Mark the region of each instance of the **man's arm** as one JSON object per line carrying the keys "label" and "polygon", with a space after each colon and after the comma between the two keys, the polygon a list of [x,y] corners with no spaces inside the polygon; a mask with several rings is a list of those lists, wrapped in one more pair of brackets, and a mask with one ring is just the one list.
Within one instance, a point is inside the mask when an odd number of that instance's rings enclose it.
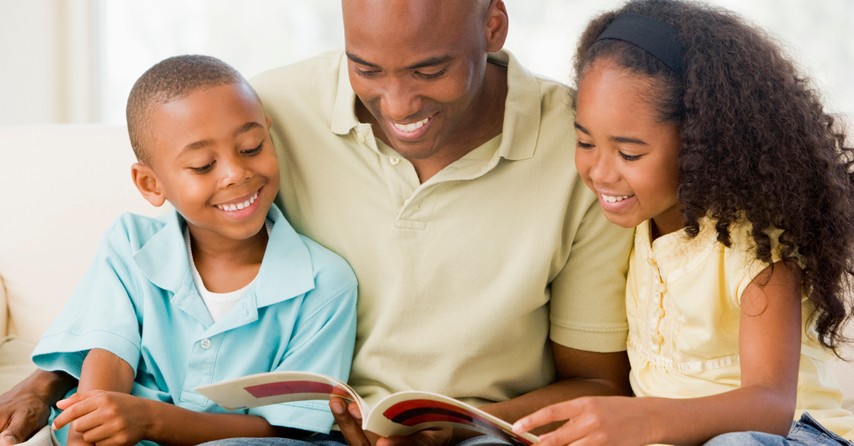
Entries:
{"label": "man's arm", "polygon": [[54,404],[76,385],[76,379],[63,372],[51,372],[38,369],[28,377],[0,396],[0,446],[7,446],[16,444],[26,440],[46,424],[50,413],[50,407]]}
{"label": "man's arm", "polygon": [[552,343],[552,348],[555,360],[556,376],[555,382],[512,399],[480,407],[486,411],[511,423],[550,404],[587,395],[632,395],[628,378],[629,374],[629,361],[625,351],[612,353],[599,353],[574,349]]}

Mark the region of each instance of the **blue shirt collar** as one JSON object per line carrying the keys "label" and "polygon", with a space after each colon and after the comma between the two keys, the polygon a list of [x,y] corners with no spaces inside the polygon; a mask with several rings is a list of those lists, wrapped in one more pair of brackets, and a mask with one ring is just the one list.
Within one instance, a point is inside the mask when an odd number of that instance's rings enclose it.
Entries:
{"label": "blue shirt collar", "polygon": [[[254,288],[255,306],[259,308],[301,295],[314,288],[314,270],[311,257],[307,246],[276,206],[272,206],[267,215],[267,219],[273,223],[270,236]],[[163,219],[165,225],[150,238],[134,255],[134,261],[149,280],[159,287],[175,294],[185,294],[188,288],[194,289],[192,273],[182,231],[186,223],[179,213],[174,210]]]}

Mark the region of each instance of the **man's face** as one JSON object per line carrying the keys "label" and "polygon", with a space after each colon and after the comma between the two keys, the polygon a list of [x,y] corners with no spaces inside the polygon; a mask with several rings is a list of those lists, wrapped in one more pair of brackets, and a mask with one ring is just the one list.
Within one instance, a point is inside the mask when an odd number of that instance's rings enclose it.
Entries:
{"label": "man's face", "polygon": [[495,21],[490,18],[495,5],[485,1],[407,0],[343,0],[343,8],[346,48],[351,86],[370,116],[359,116],[375,124],[375,133],[409,160],[420,160],[453,155],[454,148],[469,142],[483,125],[485,96],[484,83],[488,52],[500,50],[505,36],[495,37],[489,32]]}

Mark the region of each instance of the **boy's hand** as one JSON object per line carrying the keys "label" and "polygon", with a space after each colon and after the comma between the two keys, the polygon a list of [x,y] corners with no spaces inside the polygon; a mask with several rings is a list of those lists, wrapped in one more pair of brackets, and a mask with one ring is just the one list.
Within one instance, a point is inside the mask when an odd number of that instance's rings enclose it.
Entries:
{"label": "boy's hand", "polygon": [[149,405],[148,400],[124,393],[96,390],[77,393],[68,398],[58,402],[56,406],[64,411],[53,421],[53,429],[59,429],[70,423],[72,430],[80,433],[83,439],[88,443],[94,443],[105,446],[135,444],[146,438],[146,434],[151,425]]}

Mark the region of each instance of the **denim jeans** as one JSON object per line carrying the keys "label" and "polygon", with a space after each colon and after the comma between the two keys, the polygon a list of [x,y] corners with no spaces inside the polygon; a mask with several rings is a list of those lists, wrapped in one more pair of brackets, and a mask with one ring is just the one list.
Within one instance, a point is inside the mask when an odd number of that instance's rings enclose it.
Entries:
{"label": "denim jeans", "polygon": [[[276,437],[248,438],[232,438],[214,441],[206,443],[200,446],[337,446],[346,445],[346,442],[338,431],[332,431],[329,435],[323,434],[315,434],[309,437],[302,439],[295,439]],[[502,440],[488,436],[480,436],[465,440],[457,444],[457,446],[506,446],[511,444]]]}
{"label": "denim jeans", "polygon": [[798,421],[794,422],[791,429],[786,437],[771,434],[756,432],[741,432],[722,434],[708,441],[704,446],[841,446],[854,446],[854,443],[848,441],[829,431],[805,412]]}

